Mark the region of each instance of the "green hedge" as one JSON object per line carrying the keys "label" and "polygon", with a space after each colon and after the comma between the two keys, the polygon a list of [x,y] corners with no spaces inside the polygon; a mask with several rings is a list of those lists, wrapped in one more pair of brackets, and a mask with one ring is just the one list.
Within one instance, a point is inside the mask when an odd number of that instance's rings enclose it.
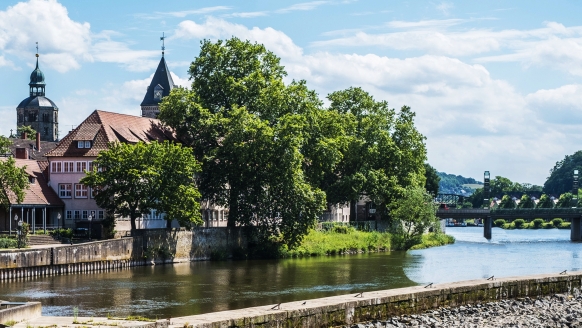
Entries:
{"label": "green hedge", "polygon": [[12,238],[0,238],[0,249],[15,248],[17,247],[17,240]]}

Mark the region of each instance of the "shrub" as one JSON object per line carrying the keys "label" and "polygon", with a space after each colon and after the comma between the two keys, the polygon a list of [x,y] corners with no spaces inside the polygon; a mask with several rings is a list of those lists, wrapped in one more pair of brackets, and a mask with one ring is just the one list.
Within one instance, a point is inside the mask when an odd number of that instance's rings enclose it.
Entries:
{"label": "shrub", "polygon": [[551,222],[544,223],[543,226],[544,229],[551,229],[556,227],[554,225],[553,222],[549,221]]}
{"label": "shrub", "polygon": [[507,222],[503,219],[496,219],[493,223],[494,226],[497,227],[503,227],[506,223]]}
{"label": "shrub", "polygon": [[346,234],[348,234],[350,231],[350,227],[343,225],[334,225],[331,231],[335,233]]}
{"label": "shrub", "polygon": [[0,249],[5,248],[16,248],[17,246],[17,240],[12,238],[0,238]]}
{"label": "shrub", "polygon": [[559,218],[555,218],[550,222],[552,222],[554,226],[558,228],[562,225],[563,221],[563,219]]}
{"label": "shrub", "polygon": [[523,229],[524,228],[525,220],[523,219],[515,219],[513,222],[513,223],[515,227],[515,228],[519,229]]}
{"label": "shrub", "polygon": [[559,226],[557,227],[560,229],[570,229],[571,225],[571,223],[569,222],[564,222]]}
{"label": "shrub", "polygon": [[537,218],[532,221],[534,230],[535,229],[539,229],[542,228],[542,227],[545,222],[544,220],[540,218]]}

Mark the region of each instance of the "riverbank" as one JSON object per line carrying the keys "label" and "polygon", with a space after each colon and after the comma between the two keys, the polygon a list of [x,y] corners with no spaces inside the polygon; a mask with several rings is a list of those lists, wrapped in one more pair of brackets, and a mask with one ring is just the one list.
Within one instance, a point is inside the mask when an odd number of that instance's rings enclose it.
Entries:
{"label": "riverbank", "polygon": [[515,300],[502,300],[498,302],[492,302],[481,304],[463,306],[452,308],[444,308],[428,311],[419,315],[410,315],[396,316],[384,321],[367,322],[345,327],[368,328],[376,328],[381,327],[392,328],[412,326],[441,327],[480,327],[484,328],[503,327],[582,327],[582,297],[576,288],[574,295],[560,294],[536,298],[527,297]]}
{"label": "riverbank", "polygon": [[[329,230],[312,230],[305,237],[300,246],[291,250],[285,249],[281,250],[281,258],[297,257],[335,255],[377,252],[395,250],[399,250],[394,242],[394,237],[390,232],[368,231],[360,231],[348,226],[337,226]],[[422,236],[421,242],[410,249],[414,250],[447,245],[455,242],[454,237],[441,233],[429,233]]]}
{"label": "riverbank", "polygon": [[[299,326],[308,327],[322,326],[337,327],[366,327],[365,323],[374,323],[374,327],[394,327],[417,326],[444,327],[503,327],[508,326],[537,327],[542,323],[546,326],[575,327],[582,317],[580,289],[582,285],[582,272],[563,273],[476,280],[364,292],[357,292],[336,296],[270,304],[241,309],[178,317],[173,317],[168,320],[159,320],[150,327],[251,327],[262,326],[295,327]],[[62,326],[75,327],[75,321],[85,326],[90,327],[95,325],[106,326],[110,320],[105,317],[97,317],[85,320],[74,317],[39,317],[37,318],[26,318],[14,327]]]}

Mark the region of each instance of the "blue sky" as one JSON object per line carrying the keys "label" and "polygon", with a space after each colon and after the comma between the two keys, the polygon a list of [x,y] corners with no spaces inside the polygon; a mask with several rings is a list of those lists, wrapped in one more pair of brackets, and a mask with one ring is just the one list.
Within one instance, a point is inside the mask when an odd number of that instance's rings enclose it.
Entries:
{"label": "blue sky", "polygon": [[374,1],[370,0],[288,1],[124,1],[30,0],[26,1],[2,1],[0,8],[0,134],[6,135],[16,127],[16,105],[28,95],[29,76],[35,64],[35,42],[39,42],[40,64],[47,81],[46,93],[60,108],[60,137],[64,135],[96,109],[139,115],[139,106],[161,54],[159,36],[166,34],[166,58],[177,84],[188,86],[188,66],[198,53],[201,39],[224,39],[233,36],[261,43],[281,57],[288,73],[288,80],[302,79],[324,99],[328,93],[358,85],[396,109],[408,104],[417,113],[416,125],[427,138],[428,160],[437,170],[481,179],[484,170],[521,182],[543,184],[555,162],[580,149],[582,142],[582,24],[579,19],[582,2],[568,1],[470,1]]}

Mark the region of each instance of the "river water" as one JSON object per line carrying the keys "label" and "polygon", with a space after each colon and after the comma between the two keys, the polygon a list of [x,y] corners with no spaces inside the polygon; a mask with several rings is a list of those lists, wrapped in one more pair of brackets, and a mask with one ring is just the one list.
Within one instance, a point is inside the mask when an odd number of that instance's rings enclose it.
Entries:
{"label": "river water", "polygon": [[581,270],[582,266],[582,244],[569,242],[570,230],[505,230],[493,228],[493,238],[490,242],[483,238],[483,228],[461,227],[448,228],[447,232],[458,240],[454,245],[414,251],[278,260],[208,262],[197,262],[149,267],[139,267],[121,271],[37,278],[18,281],[0,282],[0,299],[14,301],[41,301],[43,306],[43,315],[72,316],[76,306],[79,316],[117,316],[138,315],[161,318],[181,316],[315,298],[335,295],[426,284],[467,280],[494,276],[498,277]]}

